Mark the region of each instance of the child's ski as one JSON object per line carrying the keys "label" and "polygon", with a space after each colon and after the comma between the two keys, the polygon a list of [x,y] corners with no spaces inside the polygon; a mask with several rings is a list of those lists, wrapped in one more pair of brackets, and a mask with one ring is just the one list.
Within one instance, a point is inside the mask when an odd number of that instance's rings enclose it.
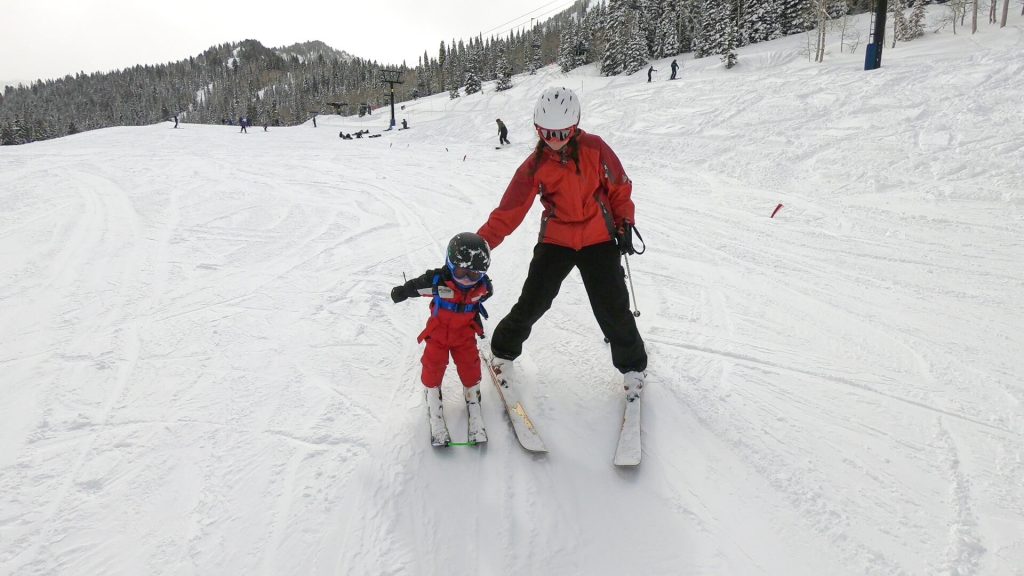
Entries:
{"label": "child's ski", "polygon": [[492,367],[490,356],[481,351],[481,355],[488,372],[500,395],[517,438],[522,447],[531,452],[543,453],[547,450],[533,422],[528,416],[522,403],[519,399],[518,395],[507,375],[497,374]]}
{"label": "child's ski", "polygon": [[620,434],[614,460],[614,464],[618,466],[636,466],[640,464],[641,458],[641,397],[639,394],[626,402]]}

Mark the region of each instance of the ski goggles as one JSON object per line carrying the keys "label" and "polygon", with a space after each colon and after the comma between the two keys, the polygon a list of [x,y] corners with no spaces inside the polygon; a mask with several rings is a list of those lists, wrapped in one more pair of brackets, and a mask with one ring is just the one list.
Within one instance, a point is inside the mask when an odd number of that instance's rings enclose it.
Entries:
{"label": "ski goggles", "polygon": [[470,280],[475,282],[480,280],[487,273],[460,267],[456,267],[453,271],[453,275],[457,278]]}
{"label": "ski goggles", "polygon": [[576,131],[576,127],[575,125],[568,128],[555,130],[543,128],[537,125],[534,125],[541,139],[550,142],[556,142],[567,141],[575,135]]}
{"label": "ski goggles", "polygon": [[449,268],[456,279],[466,279],[474,282],[478,281],[486,275],[486,272],[478,271],[463,267],[454,266],[453,264],[449,264]]}

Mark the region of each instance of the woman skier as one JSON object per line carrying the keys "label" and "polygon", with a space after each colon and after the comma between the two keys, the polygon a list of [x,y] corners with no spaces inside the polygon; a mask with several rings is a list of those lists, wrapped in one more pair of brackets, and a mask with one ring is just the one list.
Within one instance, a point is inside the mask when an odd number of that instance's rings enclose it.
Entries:
{"label": "woman skier", "polygon": [[579,269],[594,315],[611,348],[613,366],[623,374],[627,400],[632,401],[639,397],[645,378],[647,354],[630,308],[620,254],[634,254],[632,235],[635,208],[631,197],[632,185],[616,155],[601,138],[578,129],[581,113],[580,101],[571,89],[551,86],[542,93],[534,108],[534,123],[539,139],[534,151],[517,170],[498,205],[477,233],[494,249],[520,225],[538,195],[544,208],[538,241],[519,300],[494,330],[491,342],[492,364],[496,372],[510,377],[512,361],[520,355],[533,326],[550,307],[563,281],[574,267]]}

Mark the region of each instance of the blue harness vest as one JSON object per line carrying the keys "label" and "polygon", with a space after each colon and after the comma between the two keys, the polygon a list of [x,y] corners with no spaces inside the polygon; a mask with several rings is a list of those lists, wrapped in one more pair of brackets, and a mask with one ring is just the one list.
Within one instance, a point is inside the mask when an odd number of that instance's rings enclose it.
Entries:
{"label": "blue harness vest", "polygon": [[[439,287],[441,280],[441,274],[435,274],[433,278],[433,285],[432,289],[434,306],[431,315],[436,317],[441,309],[457,313],[461,313],[474,314],[479,312],[482,317],[486,319],[489,317],[483,305],[483,301],[489,296],[485,295],[479,301],[471,303],[459,303],[451,302],[440,297],[439,292]],[[485,276],[483,280],[487,289],[487,293],[491,291],[491,285],[489,279]]]}

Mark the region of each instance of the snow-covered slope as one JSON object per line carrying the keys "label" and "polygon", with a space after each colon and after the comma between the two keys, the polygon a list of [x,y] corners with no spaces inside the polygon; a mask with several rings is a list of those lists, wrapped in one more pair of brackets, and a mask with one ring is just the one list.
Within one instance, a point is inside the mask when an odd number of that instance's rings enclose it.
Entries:
{"label": "snow-covered slope", "polygon": [[[380,130],[384,114],[268,131],[194,125],[109,129],[0,151],[0,574],[367,574],[414,575],[538,574],[1020,574],[1024,561],[1024,211],[1020,188],[1024,169],[1024,19],[1016,15],[1006,29],[985,26],[976,37],[945,31],[886,51],[882,70],[862,72],[863,54],[831,54],[823,64],[807,63],[801,36],[746,48],[738,68],[726,72],[716,59],[684,60],[680,81],[666,82],[668,60],[654,63],[662,80],[599,77],[592,67],[564,75],[551,68],[517,79],[515,89],[450,100],[444,94],[404,104],[411,128],[372,139],[340,140],[337,131]],[[584,101],[583,127],[608,139],[630,172],[647,253],[631,259],[640,326],[652,357],[645,399],[644,464],[632,471],[610,465],[624,398],[576,273],[535,330],[518,365],[529,409],[552,452],[533,457],[516,446],[492,387],[483,391],[491,441],[485,448],[430,448],[415,339],[427,316],[426,301],[392,305],[387,292],[406,275],[439,265],[449,236],[481,225],[533,143],[529,112],[540,89],[553,83],[575,87]],[[501,318],[517,298],[538,228],[538,208],[494,254],[492,321]],[[465,416],[456,393],[447,394],[449,424],[457,440],[464,435]],[[497,151],[496,116],[508,123],[513,146]]]}

